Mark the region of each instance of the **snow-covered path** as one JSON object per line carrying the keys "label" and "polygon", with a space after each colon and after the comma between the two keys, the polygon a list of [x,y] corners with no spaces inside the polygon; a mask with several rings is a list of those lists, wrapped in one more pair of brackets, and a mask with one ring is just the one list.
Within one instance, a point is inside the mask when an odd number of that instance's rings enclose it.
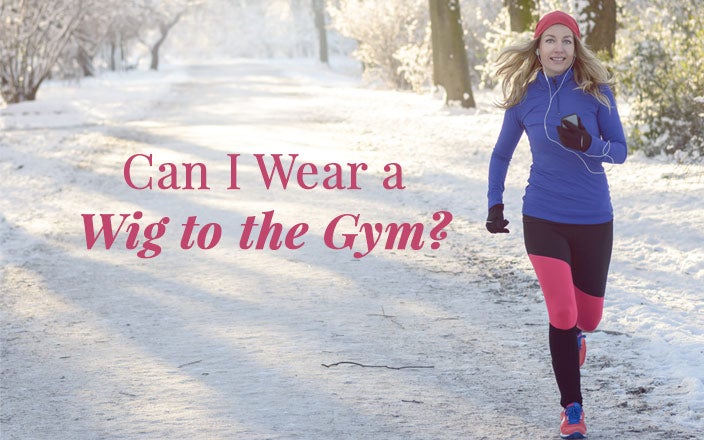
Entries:
{"label": "snow-covered path", "polygon": [[[37,102],[0,109],[2,293],[2,344],[0,433],[3,439],[433,439],[556,438],[560,410],[547,348],[547,322],[540,291],[524,255],[519,211],[528,160],[525,147],[515,157],[505,195],[512,234],[494,237],[484,230],[486,165],[502,116],[490,104],[495,95],[479,93],[479,111],[451,110],[427,96],[367,89],[355,80],[304,62],[240,61],[180,66],[158,73],[136,73],[71,84],[48,84]],[[589,338],[590,352],[582,377],[591,439],[700,439],[704,428],[704,300],[700,287],[704,278],[704,173],[701,166],[684,167],[636,157],[610,172],[619,222],[604,324]],[[126,213],[143,212],[140,234],[148,223],[170,217],[158,257],[141,260],[120,234],[112,249],[87,249],[81,213]],[[314,188],[266,188],[255,154],[298,154],[297,162],[313,162],[325,177],[324,164],[343,164],[343,186],[351,186],[348,163],[368,164],[358,175],[359,190]],[[361,258],[363,236],[345,216],[332,241],[339,246],[347,234],[358,233],[354,249],[332,250],[324,241],[326,226],[339,214],[358,214],[361,223],[424,223],[424,249],[383,249],[383,243]],[[125,183],[122,165],[134,154],[153,155],[154,168],[138,156],[132,177],[137,185],[164,175],[156,169],[159,163],[204,163],[209,190],[134,190]],[[288,233],[300,222],[310,226],[299,249],[240,249],[241,225],[252,215],[259,225],[268,210]],[[222,227],[222,239],[212,250],[180,249],[182,226],[190,216]],[[436,251],[428,234],[436,211],[450,211],[454,218]],[[383,188],[386,163],[402,166],[404,190]],[[232,186],[229,154],[237,154],[237,191]],[[339,362],[402,368],[369,368]]]}

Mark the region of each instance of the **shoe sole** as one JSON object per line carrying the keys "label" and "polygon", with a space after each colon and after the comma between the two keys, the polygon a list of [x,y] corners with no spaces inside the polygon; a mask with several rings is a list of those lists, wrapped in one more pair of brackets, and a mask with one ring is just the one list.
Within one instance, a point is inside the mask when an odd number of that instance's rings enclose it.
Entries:
{"label": "shoe sole", "polygon": [[567,436],[560,434],[560,437],[563,439],[587,439],[587,438],[586,434],[576,433],[574,433]]}

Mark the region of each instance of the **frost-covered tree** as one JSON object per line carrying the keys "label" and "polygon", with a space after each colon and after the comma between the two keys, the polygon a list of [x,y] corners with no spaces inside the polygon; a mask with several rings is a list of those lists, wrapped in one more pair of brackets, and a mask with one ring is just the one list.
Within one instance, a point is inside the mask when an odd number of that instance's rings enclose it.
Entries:
{"label": "frost-covered tree", "polygon": [[153,30],[152,35],[145,37],[145,43],[149,46],[151,57],[150,69],[154,70],[158,70],[160,49],[173,28],[183,17],[190,9],[204,2],[197,0],[142,0],[141,6],[144,11],[144,22],[148,28]]}
{"label": "frost-covered tree", "polygon": [[318,32],[319,48],[319,58],[322,63],[328,63],[328,49],[327,38],[325,10],[325,0],[311,0],[311,4],[313,12],[315,26]]}
{"label": "frost-covered tree", "polygon": [[[130,54],[138,42],[142,31],[147,25],[146,14],[139,1],[135,1],[123,2],[120,0],[109,0],[114,3],[111,8],[105,11],[108,22],[106,28],[106,35],[102,46],[105,51],[104,57],[107,59],[107,68],[112,71],[123,69],[128,69],[137,62],[129,59]],[[117,8],[114,2],[121,2]]]}
{"label": "frost-covered tree", "polygon": [[[129,69],[136,66],[137,61],[131,58],[131,54],[144,52],[143,48],[147,46],[151,60],[151,69],[158,70],[160,50],[171,30],[189,9],[197,3],[193,0],[104,0],[91,2],[91,7],[86,9],[81,23],[74,32],[63,55],[59,60],[59,67],[63,75],[79,76],[77,70],[84,76],[92,75],[96,69],[96,65],[110,70]],[[96,63],[97,55],[103,55]]]}
{"label": "frost-covered tree", "polygon": [[616,38],[617,16],[617,6],[615,0],[589,0],[582,8],[580,12],[581,21],[585,24],[585,41],[592,51],[598,54],[605,59],[609,59],[613,58]]}
{"label": "frost-covered tree", "polygon": [[527,41],[531,39],[533,35],[532,30],[526,30],[522,32],[511,31],[511,22],[508,8],[504,7],[498,13],[490,23],[489,21],[487,30],[480,39],[480,44],[484,53],[484,57],[479,63],[477,69],[480,73],[480,87],[492,88],[497,84],[495,75],[496,61],[501,51],[508,46],[523,41]]}
{"label": "frost-covered tree", "polygon": [[52,1],[36,0],[1,0],[0,8],[0,91],[5,102],[12,103],[35,99],[38,90],[42,83],[50,74],[52,69],[61,55],[76,29],[80,24],[89,5],[87,0],[56,0]]}
{"label": "frost-covered tree", "polygon": [[536,20],[535,11],[537,7],[535,0],[504,0],[504,5],[507,7],[510,19],[510,28],[512,32],[522,32],[530,30]]}
{"label": "frost-covered tree", "polygon": [[[69,76],[93,76],[95,73],[95,68],[93,60],[99,49],[106,34],[105,30],[107,26],[107,22],[102,14],[95,10],[92,10],[75,30],[66,48],[65,53],[59,60],[60,70]],[[75,72],[80,70],[80,74]]]}
{"label": "frost-covered tree", "polygon": [[358,46],[352,54],[363,63],[366,75],[371,78],[378,78],[389,83],[398,88],[421,88],[428,83],[430,76],[430,42],[428,25],[429,19],[426,0],[390,0],[382,2],[357,0],[339,0],[336,4],[329,7],[333,27],[343,35],[355,40]]}
{"label": "frost-covered tree", "polygon": [[[303,57],[310,58],[319,56],[321,32],[316,28],[312,0],[207,0],[202,6],[191,11],[178,23],[178,31],[169,37],[165,45],[166,50],[180,49],[183,54],[190,57],[205,54],[238,57],[266,58],[271,57]],[[349,53],[353,44],[325,25],[329,54]]]}
{"label": "frost-covered tree", "polygon": [[62,55],[58,61],[59,75],[70,77],[92,76],[96,74],[97,68],[95,59],[105,45],[110,39],[115,17],[123,15],[130,10],[130,2],[125,2],[121,0],[103,0],[99,1],[92,1],[84,6],[84,16],[80,23],[74,31]]}
{"label": "frost-covered tree", "polygon": [[[500,33],[510,33],[510,23],[507,10],[503,3],[493,0],[461,0],[462,18],[465,42],[467,49],[468,64],[470,68],[470,76],[473,84],[481,88],[491,84],[493,80],[489,74],[484,72],[484,69],[489,67],[495,58],[494,49],[487,42],[491,34],[497,32],[497,21],[499,16],[505,17],[501,21]],[[494,45],[503,47],[503,43],[496,41]]]}
{"label": "frost-covered tree", "polygon": [[434,83],[443,87],[446,95],[446,102],[460,102],[463,108],[475,107],[468,68],[462,25],[460,5],[457,0],[429,0],[432,35],[433,71]]}

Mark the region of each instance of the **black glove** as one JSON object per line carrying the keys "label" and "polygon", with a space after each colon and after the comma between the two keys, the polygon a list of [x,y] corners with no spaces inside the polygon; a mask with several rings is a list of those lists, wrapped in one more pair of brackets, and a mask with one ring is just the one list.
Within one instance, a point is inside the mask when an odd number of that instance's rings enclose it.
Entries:
{"label": "black glove", "polygon": [[497,204],[492,206],[489,210],[486,223],[486,227],[489,232],[494,233],[509,233],[509,230],[505,228],[509,223],[509,221],[504,219],[503,212],[504,204]]}
{"label": "black glove", "polygon": [[587,131],[582,123],[581,119],[578,118],[578,126],[567,120],[562,120],[562,126],[558,126],[557,129],[561,143],[566,147],[584,152],[590,147],[592,139],[591,135]]}

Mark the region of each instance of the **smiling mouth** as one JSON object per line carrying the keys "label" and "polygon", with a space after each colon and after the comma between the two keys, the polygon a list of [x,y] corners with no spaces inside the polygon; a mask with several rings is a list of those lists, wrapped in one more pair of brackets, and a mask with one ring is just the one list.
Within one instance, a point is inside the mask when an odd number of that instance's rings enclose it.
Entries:
{"label": "smiling mouth", "polygon": [[551,57],[550,59],[555,62],[562,62],[566,60],[566,57]]}

